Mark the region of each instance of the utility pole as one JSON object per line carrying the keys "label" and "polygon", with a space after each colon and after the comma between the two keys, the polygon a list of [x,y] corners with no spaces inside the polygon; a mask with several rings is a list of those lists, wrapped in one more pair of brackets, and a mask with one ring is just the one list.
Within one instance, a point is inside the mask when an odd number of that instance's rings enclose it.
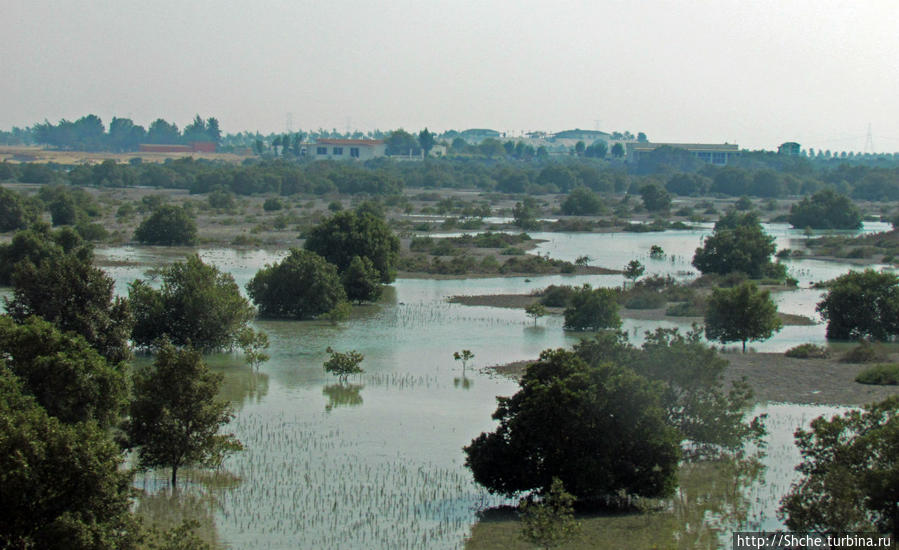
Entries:
{"label": "utility pole", "polygon": [[874,153],[874,146],[873,141],[872,128],[871,123],[869,123],[867,131],[866,139],[864,149],[864,153]]}

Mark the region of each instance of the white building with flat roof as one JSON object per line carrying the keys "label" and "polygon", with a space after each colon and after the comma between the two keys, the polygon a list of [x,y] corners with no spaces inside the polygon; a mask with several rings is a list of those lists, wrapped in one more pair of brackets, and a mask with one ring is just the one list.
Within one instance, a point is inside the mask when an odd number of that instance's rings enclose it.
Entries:
{"label": "white building with flat roof", "polygon": [[366,160],[386,156],[386,143],[382,140],[350,139],[318,139],[315,144],[307,146],[308,155],[316,160]]}

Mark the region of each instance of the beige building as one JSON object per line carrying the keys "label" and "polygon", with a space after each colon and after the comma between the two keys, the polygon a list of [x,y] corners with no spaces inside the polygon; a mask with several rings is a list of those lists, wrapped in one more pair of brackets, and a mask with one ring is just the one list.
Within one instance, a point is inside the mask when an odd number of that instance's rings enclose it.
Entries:
{"label": "beige building", "polygon": [[382,140],[348,139],[318,139],[315,144],[307,145],[307,154],[316,160],[324,160],[328,159],[339,160],[366,160],[386,156],[386,143]]}

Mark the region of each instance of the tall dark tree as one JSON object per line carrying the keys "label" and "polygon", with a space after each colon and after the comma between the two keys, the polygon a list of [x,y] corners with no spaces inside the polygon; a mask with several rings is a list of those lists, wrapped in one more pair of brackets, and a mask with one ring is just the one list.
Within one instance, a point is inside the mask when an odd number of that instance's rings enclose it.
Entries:
{"label": "tall dark tree", "polygon": [[511,397],[500,397],[493,418],[500,423],[494,432],[481,434],[466,447],[466,465],[471,469],[476,481],[492,492],[510,495],[523,491],[549,489],[555,477],[561,480],[569,491],[579,499],[612,503],[620,494],[659,497],[669,495],[676,485],[676,474],[680,451],[677,430],[666,425],[657,387],[628,369],[611,365],[590,366],[575,354],[564,350],[547,350],[526,370],[517,393]]}
{"label": "tall dark tree", "polygon": [[603,203],[599,196],[595,193],[584,187],[577,187],[571,191],[561,205],[562,214],[583,216],[590,215],[597,215],[601,213],[603,209]]}
{"label": "tall dark tree", "polygon": [[899,431],[899,398],[894,396],[882,402],[870,405],[863,411],[854,410],[828,420],[823,416],[813,420],[809,430],[801,429],[796,432],[796,443],[802,455],[802,462],[796,467],[802,477],[792,485],[790,491],[782,500],[779,514],[790,530],[832,533],[837,532],[880,532],[895,536],[899,531]]}
{"label": "tall dark tree", "polygon": [[399,239],[388,226],[384,219],[376,217],[369,213],[357,213],[350,210],[337,213],[309,231],[306,239],[305,248],[318,254],[337,266],[340,272],[345,271],[356,256],[368,258],[378,272],[381,283],[391,283],[396,275],[396,268],[399,252]]}
{"label": "tall dark tree", "polygon": [[177,144],[181,142],[181,135],[177,125],[168,122],[160,118],[151,123],[148,129],[146,138],[148,143],[159,144]]}
{"label": "tall dark tree", "polygon": [[256,273],[247,285],[248,295],[257,306],[262,317],[277,318],[308,319],[330,311],[346,298],[336,267],[314,252],[306,250],[291,249],[290,254],[280,262],[274,265],[267,265]]}
{"label": "tall dark tree", "polygon": [[585,154],[587,157],[604,159],[608,153],[608,146],[607,142],[601,140],[597,140],[592,144],[586,147]]}
{"label": "tall dark tree", "polygon": [[205,121],[197,114],[194,120],[183,129],[183,141],[190,142],[211,141],[210,137],[207,132]]}
{"label": "tall dark tree", "polygon": [[162,245],[190,245],[195,243],[197,230],[196,224],[192,217],[184,208],[172,205],[162,205],[154,210],[152,214],[139,225],[135,232],[134,237],[136,241],[147,244]]}
{"label": "tall dark tree", "polygon": [[14,191],[4,188],[0,188],[0,232],[4,232],[25,229],[27,225],[37,219],[37,211],[27,198]]}
{"label": "tall dark tree", "polygon": [[122,550],[135,548],[138,530],[130,511],[132,489],[130,472],[120,467],[122,462],[121,450],[111,439],[106,430],[91,422],[79,422],[69,425],[51,416],[31,397],[25,394],[17,378],[0,363],[0,493],[0,508],[3,512],[3,520],[0,524],[0,548],[16,549],[39,548],[50,550]]}
{"label": "tall dark tree", "polygon": [[219,430],[234,417],[227,402],[216,399],[223,377],[209,370],[198,352],[190,349],[179,350],[170,344],[162,344],[153,366],[136,371],[134,378],[134,397],[125,429],[129,445],[137,448],[139,465],[143,468],[170,467],[172,487],[176,487],[178,470],[185,466],[218,466],[227,454],[243,449],[241,443],[231,434],[218,434]]}
{"label": "tall dark tree", "polygon": [[110,123],[107,139],[108,147],[114,151],[133,151],[138,149],[139,144],[145,140],[146,136],[146,130],[141,126],[135,125],[131,119],[114,117]]}
{"label": "tall dark tree", "polygon": [[753,282],[745,282],[731,289],[715,289],[709,301],[705,317],[706,333],[709,340],[717,340],[725,344],[733,341],[742,342],[742,349],[745,354],[747,341],[758,341],[767,339],[782,328],[782,323],[777,314],[776,306],[770,297],[770,291],[759,291]]}
{"label": "tall dark tree", "polygon": [[666,190],[655,184],[649,184],[641,187],[640,192],[643,204],[647,211],[652,212],[664,211],[669,209],[671,204],[671,199]]}
{"label": "tall dark tree", "polygon": [[26,230],[17,232],[9,244],[0,244],[0,285],[12,285],[13,274],[18,264],[27,261],[37,265],[49,258],[62,255],[73,251],[82,246],[84,242],[77,232],[67,227],[52,232],[48,224],[39,223]]}
{"label": "tall dark tree", "polygon": [[417,139],[414,136],[402,129],[398,129],[390,133],[385,141],[386,145],[386,154],[402,156],[415,155],[420,151],[420,146]]}
{"label": "tall dark tree", "polygon": [[886,340],[899,335],[899,278],[894,274],[867,269],[863,272],[851,271],[830,282],[827,293],[816,309],[827,323],[826,334],[828,338],[846,340],[850,339],[869,338],[877,340]]}
{"label": "tall dark tree", "polygon": [[435,144],[435,138],[433,133],[429,132],[427,128],[425,128],[419,133],[418,138],[419,144],[425,156],[428,156],[430,152],[433,148]]}
{"label": "tall dark tree", "polygon": [[368,257],[355,256],[341,276],[341,282],[344,288],[348,300],[358,302],[376,301],[382,293],[383,287],[380,283],[380,274]]}
{"label": "tall dark tree", "polygon": [[215,117],[211,117],[207,119],[205,127],[205,132],[209,140],[217,144],[221,143],[222,133],[219,125],[219,121]]}
{"label": "tall dark tree", "polygon": [[12,299],[5,299],[7,310],[16,321],[22,323],[35,314],[52,323],[65,332],[73,332],[80,335],[104,357],[112,363],[117,363],[130,358],[129,336],[133,321],[127,302],[121,298],[114,297],[114,281],[102,270],[92,265],[93,255],[90,248],[82,247],[70,253],[51,256],[36,264],[26,260],[18,263],[11,278],[14,288]]}
{"label": "tall dark tree", "polygon": [[732,209],[716,223],[713,234],[705,238],[702,248],[697,248],[691,264],[703,273],[712,273],[725,274],[733,272],[741,272],[755,278],[778,275],[778,269],[770,260],[775,251],[774,237],[766,234],[758,220],[758,216],[753,212],[740,213]]}
{"label": "tall dark tree", "polygon": [[611,328],[617,328],[621,325],[615,291],[607,288],[598,288],[594,289],[586,283],[583,287],[574,291],[570,297],[564,313],[564,327],[569,330],[582,331],[596,331]]}
{"label": "tall dark tree", "polygon": [[219,271],[215,266],[206,264],[196,255],[191,255],[183,262],[178,262],[161,270],[162,287],[156,290],[140,279],[130,284],[129,299],[136,323],[131,337],[136,345],[147,348],[153,347],[159,338],[167,338],[177,346],[189,345],[203,351],[212,351],[229,349],[237,345],[240,334],[255,315],[254,307],[240,294],[239,288],[230,274]]}
{"label": "tall dark tree", "polygon": [[78,119],[73,126],[73,130],[76,137],[70,147],[91,151],[96,151],[104,149],[105,133],[105,128],[100,118],[95,115],[91,114]]}
{"label": "tall dark tree", "polygon": [[808,227],[815,229],[859,229],[862,225],[862,215],[860,210],[847,196],[838,194],[831,189],[824,189],[809,197],[804,197],[799,203],[792,205],[789,218],[791,225],[801,228]]}
{"label": "tall dark tree", "polygon": [[6,316],[0,316],[0,355],[7,358],[6,365],[21,381],[24,391],[33,396],[48,414],[66,423],[95,421],[103,429],[113,425],[119,420],[127,402],[128,392],[125,376],[122,368],[110,364],[80,336],[70,333],[63,333],[51,324],[37,317],[30,317],[19,325]]}

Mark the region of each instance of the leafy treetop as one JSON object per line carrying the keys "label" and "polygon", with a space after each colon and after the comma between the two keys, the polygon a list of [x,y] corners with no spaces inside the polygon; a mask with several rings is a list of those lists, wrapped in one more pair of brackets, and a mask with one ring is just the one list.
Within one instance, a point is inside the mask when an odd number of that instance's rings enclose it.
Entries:
{"label": "leafy treetop", "polygon": [[25,394],[17,377],[0,363],[0,443],[0,500],[4,515],[0,530],[0,548],[39,548],[51,550],[118,550],[135,548],[136,525],[130,513],[132,488],[130,472],[121,467],[122,458],[120,450],[104,428],[92,422],[79,422],[68,424],[50,415],[31,397]]}
{"label": "leafy treetop", "polygon": [[339,273],[347,270],[355,257],[368,258],[379,274],[380,282],[389,283],[394,280],[396,273],[396,266],[399,254],[399,240],[383,219],[366,212],[341,211],[310,230],[306,238],[305,248],[318,254],[337,266]]}
{"label": "leafy treetop", "polygon": [[854,410],[828,420],[823,416],[813,420],[809,430],[801,429],[796,432],[796,443],[802,455],[802,461],[797,468],[802,476],[783,499],[778,513],[789,529],[798,531],[837,532],[876,532],[896,534],[899,530],[899,514],[896,509],[899,497],[899,398],[893,396],[885,401],[867,406],[864,411]]}
{"label": "leafy treetop", "polygon": [[543,351],[538,362],[529,366],[521,380],[519,391],[512,397],[500,397],[493,418],[500,423],[494,432],[481,434],[466,447],[466,465],[472,470],[475,480],[492,492],[510,495],[523,491],[550,489],[554,478],[560,479],[576,498],[612,502],[621,494],[655,497],[669,495],[674,489],[680,451],[677,431],[666,424],[657,386],[629,369],[608,364],[590,366],[574,353],[560,349]]}
{"label": "leafy treetop", "polygon": [[248,295],[259,308],[260,316],[272,318],[308,319],[325,313],[333,309],[347,298],[337,273],[337,268],[315,252],[293,248],[287,257],[275,265],[267,265],[252,278],[247,285]]}
{"label": "leafy treetop", "polygon": [[827,323],[826,334],[829,339],[848,339],[871,338],[877,340],[887,340],[899,334],[899,278],[895,274],[877,272],[871,269],[867,269],[862,272],[852,271],[838,277],[829,283],[827,293],[816,309]]}
{"label": "leafy treetop", "polygon": [[158,245],[190,245],[196,243],[197,228],[195,222],[186,209],[172,205],[161,205],[154,212],[139,225],[135,232],[134,237],[139,243]]}
{"label": "leafy treetop", "polygon": [[748,281],[729,289],[715,288],[709,301],[705,318],[706,332],[709,339],[725,343],[733,341],[742,342],[744,354],[747,341],[758,341],[767,339],[782,328],[782,323],[777,314],[776,306],[770,297],[770,291],[759,291],[755,284]]}
{"label": "leafy treetop", "polygon": [[754,212],[741,213],[732,209],[716,223],[713,234],[706,238],[702,247],[696,249],[692,264],[703,273],[727,274],[733,272],[745,273],[753,278],[760,278],[764,276],[774,274],[777,270],[771,262],[771,257],[776,248],[773,237],[765,233],[757,216]]}
{"label": "leafy treetop", "polygon": [[215,266],[206,264],[196,254],[161,270],[162,287],[157,290],[142,280],[135,280],[129,287],[129,299],[135,318],[135,323],[132,338],[136,345],[146,348],[154,347],[156,340],[165,337],[178,346],[190,345],[204,351],[229,349],[238,343],[238,337],[255,314],[255,309],[240,293],[239,288],[230,274],[219,271]]}

